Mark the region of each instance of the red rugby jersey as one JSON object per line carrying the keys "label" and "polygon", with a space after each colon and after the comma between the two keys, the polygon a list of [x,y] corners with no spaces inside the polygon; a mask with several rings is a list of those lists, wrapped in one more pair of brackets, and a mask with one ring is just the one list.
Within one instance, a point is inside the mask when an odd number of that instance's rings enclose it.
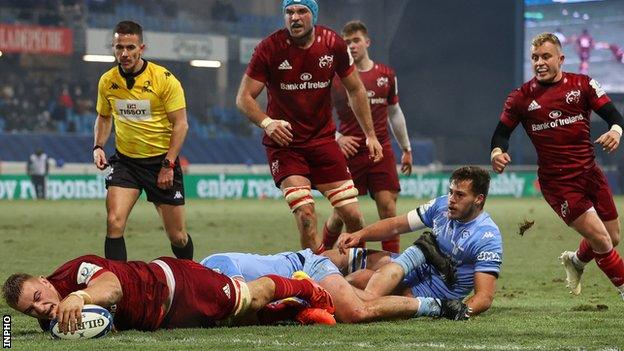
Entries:
{"label": "red rugby jersey", "polygon": [[593,144],[590,138],[590,115],[592,110],[596,111],[611,100],[596,81],[585,75],[564,72],[561,80],[553,84],[541,84],[534,78],[509,94],[499,119],[506,125],[514,129],[520,122],[536,149],[539,169],[538,176],[545,178],[570,179],[595,165],[595,158]]}
{"label": "red rugby jersey", "polygon": [[[268,97],[267,115],[275,119],[282,119],[292,123],[294,138],[290,146],[314,146],[334,140],[335,126],[332,119],[331,106],[331,85],[334,74],[346,78],[354,69],[346,43],[337,33],[325,27],[316,25],[315,30],[315,39],[310,48],[303,49],[294,44],[287,30],[283,29],[275,32],[261,42],[256,47],[246,72],[248,76],[266,85]],[[263,140],[264,145],[278,147],[266,134]]]}

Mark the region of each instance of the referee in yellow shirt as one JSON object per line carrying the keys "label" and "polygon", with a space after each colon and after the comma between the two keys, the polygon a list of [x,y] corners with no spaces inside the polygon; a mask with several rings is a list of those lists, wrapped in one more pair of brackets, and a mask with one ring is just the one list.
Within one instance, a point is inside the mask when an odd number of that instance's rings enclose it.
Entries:
{"label": "referee in yellow shirt", "polygon": [[[98,84],[97,117],[94,128],[94,139],[93,156],[96,167],[102,171],[110,165],[110,172],[106,178],[107,235],[105,241],[105,258],[123,261],[127,260],[124,232],[128,217],[142,190],[146,192],[147,200],[153,203],[160,214],[174,254],[177,258],[193,259],[193,243],[185,228],[183,176],[178,157],[188,130],[184,92],[180,83],[167,69],[141,58],[145,47],[143,42],[142,27],[137,23],[130,21],[122,21],[115,26],[112,44],[118,65],[102,75]],[[113,121],[115,125],[115,139],[116,153],[107,161],[103,147],[110,136]]]}

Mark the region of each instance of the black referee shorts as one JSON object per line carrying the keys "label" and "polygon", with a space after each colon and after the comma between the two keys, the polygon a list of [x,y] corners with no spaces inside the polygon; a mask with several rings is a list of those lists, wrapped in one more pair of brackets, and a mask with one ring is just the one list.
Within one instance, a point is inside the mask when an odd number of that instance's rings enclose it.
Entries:
{"label": "black referee shorts", "polygon": [[177,206],[185,204],[183,178],[183,174],[177,158],[174,170],[173,188],[165,189],[161,189],[157,187],[157,183],[158,175],[161,169],[161,163],[167,154],[146,158],[132,158],[124,155],[117,151],[109,158],[110,172],[105,178],[106,188],[114,186],[144,190],[147,196],[147,201],[157,204],[165,204]]}

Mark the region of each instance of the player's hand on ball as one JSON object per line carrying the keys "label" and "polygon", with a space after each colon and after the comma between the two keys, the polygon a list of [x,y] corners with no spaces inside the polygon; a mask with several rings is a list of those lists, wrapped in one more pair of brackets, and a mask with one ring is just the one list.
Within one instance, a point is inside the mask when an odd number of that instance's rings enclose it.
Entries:
{"label": "player's hand on ball", "polygon": [[347,249],[358,246],[360,244],[361,240],[361,236],[356,232],[357,233],[342,233],[339,237],[337,241],[337,246],[340,252],[340,253],[345,254]]}
{"label": "player's hand on ball", "polygon": [[342,152],[347,158],[353,156],[357,153],[360,139],[362,138],[350,136],[342,136],[336,140]]}
{"label": "player's hand on ball", "polygon": [[618,148],[620,141],[621,136],[617,131],[610,130],[600,136],[595,142],[596,143],[602,146],[603,150],[609,153],[613,152]]}
{"label": "player's hand on ball", "polygon": [[383,150],[381,145],[377,139],[376,137],[372,138],[370,138],[370,137],[366,139],[366,145],[368,146],[369,154],[372,159],[376,163],[382,160],[383,156]]}
{"label": "player's hand on ball", "polygon": [[493,157],[491,161],[492,167],[493,170],[497,173],[502,173],[506,167],[511,161],[510,155],[509,154],[505,152],[506,153],[501,153]]}
{"label": "player's hand on ball", "polygon": [[73,333],[77,330],[77,326],[81,323],[81,312],[84,305],[84,301],[81,297],[74,295],[70,294],[64,299],[59,303],[56,315],[56,319],[58,320],[59,324],[59,330],[64,333]]}
{"label": "player's hand on ball", "polygon": [[293,139],[292,128],[291,124],[289,122],[282,120],[275,120],[266,126],[265,133],[274,141],[281,146],[288,146]]}

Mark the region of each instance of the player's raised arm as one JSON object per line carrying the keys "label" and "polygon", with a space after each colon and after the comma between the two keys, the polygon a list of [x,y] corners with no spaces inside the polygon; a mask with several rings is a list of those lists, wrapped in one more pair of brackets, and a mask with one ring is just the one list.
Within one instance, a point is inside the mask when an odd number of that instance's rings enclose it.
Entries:
{"label": "player's raised arm", "polygon": [[359,77],[357,70],[352,70],[354,71],[342,79],[342,82],[346,89],[349,99],[350,104],[363,132],[366,136],[366,142],[371,156],[375,162],[380,161],[383,157],[381,145],[376,137],[372,119],[370,107],[365,88]]}
{"label": "player's raised arm", "polygon": [[609,124],[609,130],[596,139],[595,143],[601,145],[606,152],[610,153],[614,151],[618,148],[624,125],[624,120],[621,114],[617,110],[615,106],[612,102],[608,102],[595,112]]}
{"label": "player's raised arm", "polygon": [[264,83],[256,80],[244,74],[237,94],[236,103],[238,108],[251,122],[264,129],[267,135],[273,140],[281,146],[286,146],[293,140],[292,127],[287,121],[273,119],[262,111],[256,100],[257,96],[261,93],[264,88]]}

